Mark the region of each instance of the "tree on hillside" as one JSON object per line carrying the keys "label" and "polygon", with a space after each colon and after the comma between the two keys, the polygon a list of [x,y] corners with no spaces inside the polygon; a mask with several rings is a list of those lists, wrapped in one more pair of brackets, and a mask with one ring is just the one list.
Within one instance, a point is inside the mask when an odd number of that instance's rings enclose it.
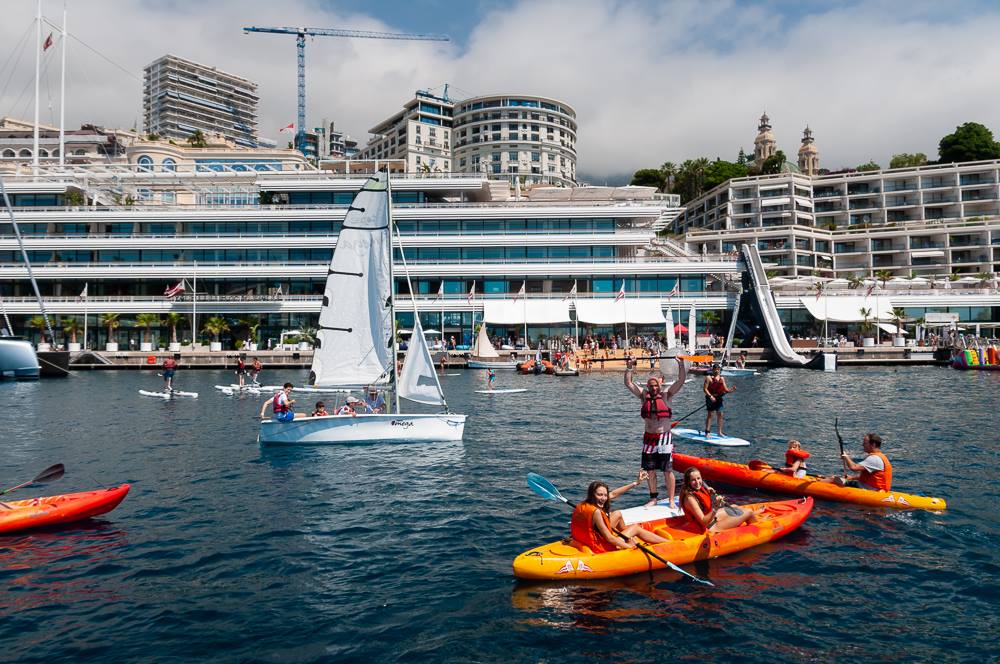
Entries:
{"label": "tree on hillside", "polygon": [[704,184],[705,170],[711,162],[706,158],[701,158],[685,160],[678,169],[674,188],[674,192],[680,195],[681,203],[684,204],[700,196],[705,190]]}
{"label": "tree on hillside", "polygon": [[652,168],[637,169],[634,173],[630,184],[638,186],[647,186],[656,187],[658,191],[663,189],[665,184],[665,179],[662,172],[658,169]]}
{"label": "tree on hillside", "polygon": [[892,155],[889,168],[900,168],[921,166],[927,164],[927,156],[923,153],[901,153]]}
{"label": "tree on hillside", "polygon": [[747,167],[742,163],[734,163],[717,159],[705,168],[703,181],[704,191],[709,191],[720,184],[734,178],[744,177],[748,175]]}
{"label": "tree on hillside", "polygon": [[785,153],[779,149],[778,151],[764,161],[759,170],[761,175],[780,173],[784,164],[787,160]]}
{"label": "tree on hillside", "polygon": [[956,128],[955,132],[942,138],[939,143],[939,157],[941,163],[949,163],[995,159],[1000,158],[1000,145],[994,139],[992,132],[982,124],[972,122],[968,122]]}
{"label": "tree on hillside", "polygon": [[743,148],[740,148],[737,159],[736,163],[742,165],[746,165],[750,161],[747,156]]}
{"label": "tree on hillside", "polygon": [[189,145],[194,148],[204,148],[208,146],[207,140],[203,132],[199,129],[198,129],[186,139]]}
{"label": "tree on hillside", "polygon": [[876,171],[881,170],[881,166],[873,160],[871,160],[868,162],[857,166],[856,171]]}
{"label": "tree on hillside", "polygon": [[667,161],[661,165],[660,170],[664,179],[664,192],[669,193],[673,193],[678,170],[677,166],[673,162]]}

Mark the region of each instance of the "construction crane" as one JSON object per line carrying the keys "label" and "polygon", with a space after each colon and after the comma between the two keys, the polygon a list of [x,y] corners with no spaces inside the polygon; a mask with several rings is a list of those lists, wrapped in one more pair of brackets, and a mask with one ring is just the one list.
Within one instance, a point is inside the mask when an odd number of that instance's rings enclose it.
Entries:
{"label": "construction crane", "polygon": [[245,33],[259,33],[296,34],[298,73],[298,82],[297,91],[298,99],[295,147],[305,154],[305,36],[324,36],[354,38],[402,40],[431,41],[449,41],[449,37],[444,35],[393,33],[346,29],[336,29],[280,27],[260,27],[252,26],[242,28]]}

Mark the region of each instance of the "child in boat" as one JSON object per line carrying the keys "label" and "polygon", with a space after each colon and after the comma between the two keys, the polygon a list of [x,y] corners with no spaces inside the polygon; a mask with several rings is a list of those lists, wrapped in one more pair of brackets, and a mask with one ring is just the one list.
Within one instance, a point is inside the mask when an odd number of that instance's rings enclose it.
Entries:
{"label": "child in boat", "polygon": [[331,415],[326,411],[325,405],[323,401],[316,401],[315,408],[311,416],[314,417],[324,417]]}
{"label": "child in boat", "polygon": [[789,440],[788,444],[788,448],[785,455],[785,467],[781,468],[780,472],[799,478],[805,477],[807,473],[806,461],[811,455],[803,449],[801,443],[796,440]]}
{"label": "child in boat", "polygon": [[699,470],[693,466],[685,470],[680,499],[681,508],[690,521],[702,532],[716,532],[737,527],[745,523],[753,523],[763,508],[758,508],[756,511],[735,506],[725,505],[725,501],[710,487],[704,483]]}
{"label": "child in boat", "polygon": [[616,497],[640,485],[647,477],[646,471],[640,471],[637,480],[611,491],[606,484],[600,481],[594,481],[589,485],[586,499],[575,507],[571,520],[571,538],[578,547],[585,546],[595,553],[635,548],[637,539],[653,544],[670,541],[643,528],[637,524],[625,525],[620,511],[611,511],[611,499]]}

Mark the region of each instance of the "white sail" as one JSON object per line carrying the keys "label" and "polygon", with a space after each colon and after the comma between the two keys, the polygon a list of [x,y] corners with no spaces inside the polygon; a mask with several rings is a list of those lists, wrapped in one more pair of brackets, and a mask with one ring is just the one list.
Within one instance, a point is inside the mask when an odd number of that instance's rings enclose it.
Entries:
{"label": "white sail", "polygon": [[381,172],[370,178],[351,204],[344,221],[329,269],[320,316],[316,350],[311,367],[314,385],[319,387],[354,386],[389,382],[392,369],[391,337],[393,325],[389,300],[391,289],[390,271],[391,249],[389,230],[388,175]]}
{"label": "white sail", "polygon": [[437,376],[422,327],[419,321],[419,316],[415,314],[415,323],[401,373],[398,380],[398,396],[419,403],[431,405],[447,405]]}
{"label": "white sail", "polygon": [[479,358],[497,358],[499,356],[488,337],[485,322],[480,327],[476,341],[472,349],[471,356]]}
{"label": "white sail", "polygon": [[693,355],[696,348],[696,308],[692,305],[689,312],[688,329],[689,353]]}

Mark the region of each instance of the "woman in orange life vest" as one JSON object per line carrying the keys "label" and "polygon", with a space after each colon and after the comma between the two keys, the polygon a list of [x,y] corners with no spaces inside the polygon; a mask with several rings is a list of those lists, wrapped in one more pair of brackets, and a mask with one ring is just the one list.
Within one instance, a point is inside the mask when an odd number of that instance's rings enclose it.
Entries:
{"label": "woman in orange life vest", "polygon": [[721,368],[718,364],[714,364],[710,375],[706,376],[703,387],[707,412],[706,416],[705,429],[706,437],[710,434],[711,421],[713,413],[716,415],[718,436],[723,436],[723,399],[726,394],[735,391],[735,387],[727,386],[725,379],[721,374]]}
{"label": "woman in orange life vest", "polygon": [[651,544],[656,544],[669,541],[635,524],[626,526],[619,510],[611,512],[611,500],[639,485],[646,477],[646,471],[640,471],[637,480],[611,491],[606,484],[600,481],[594,481],[588,487],[587,498],[576,506],[571,518],[571,537],[577,545],[585,546],[595,553],[600,553],[622,549],[635,549],[637,538]]}
{"label": "woman in orange life vest", "polygon": [[781,468],[779,472],[798,478],[806,477],[807,472],[806,461],[811,455],[803,449],[800,442],[796,440],[788,440],[788,448],[785,455],[785,467]]}
{"label": "woman in orange life vest", "polygon": [[881,451],[882,441],[881,437],[874,433],[867,433],[863,439],[863,446],[866,456],[860,463],[855,463],[845,452],[842,456],[846,469],[860,474],[853,477],[834,477],[824,478],[820,481],[836,484],[840,486],[848,486],[877,491],[891,491],[892,481],[892,466],[888,459]]}
{"label": "woman in orange life vest", "polygon": [[685,472],[680,497],[681,508],[690,521],[702,532],[716,532],[737,527],[745,523],[753,523],[763,508],[758,508],[756,511],[739,507],[726,505],[723,498],[704,482],[698,469],[692,466]]}

